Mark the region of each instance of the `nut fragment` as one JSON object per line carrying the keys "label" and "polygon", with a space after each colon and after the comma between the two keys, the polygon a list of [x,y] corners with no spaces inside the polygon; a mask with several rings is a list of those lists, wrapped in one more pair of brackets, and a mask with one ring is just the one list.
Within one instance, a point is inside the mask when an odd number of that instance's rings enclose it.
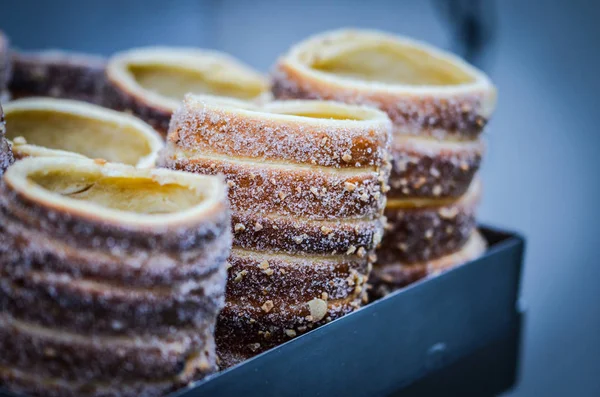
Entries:
{"label": "nut fragment", "polygon": [[254,231],[259,231],[263,229],[263,228],[262,224],[261,224],[257,222],[254,226]]}
{"label": "nut fragment", "polygon": [[268,300],[262,305],[261,309],[267,313],[271,311],[274,306],[273,302],[272,300]]}
{"label": "nut fragment", "polygon": [[234,227],[234,231],[236,232],[243,231],[246,229],[244,225],[240,223],[237,223]]}
{"label": "nut fragment", "polygon": [[327,312],[327,303],[323,299],[315,298],[308,302],[308,304],[312,319],[313,322],[317,322],[321,320],[326,316]]}
{"label": "nut fragment", "polygon": [[292,337],[296,337],[297,334],[295,330],[291,329],[285,329],[285,334],[289,337],[294,338]]}
{"label": "nut fragment", "polygon": [[345,182],[344,185],[345,190],[351,192],[352,192],[356,189],[356,185],[352,183],[348,182]]}

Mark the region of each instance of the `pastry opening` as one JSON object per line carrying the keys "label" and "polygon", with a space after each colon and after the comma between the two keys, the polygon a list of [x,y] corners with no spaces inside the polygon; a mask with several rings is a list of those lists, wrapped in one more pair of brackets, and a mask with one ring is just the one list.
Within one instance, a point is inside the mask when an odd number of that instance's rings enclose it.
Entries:
{"label": "pastry opening", "polygon": [[202,71],[174,65],[156,64],[131,64],[126,67],[135,80],[142,88],[160,95],[180,102],[187,93],[204,94],[248,100],[255,98],[262,94],[263,88],[257,85],[248,85],[225,78],[222,70],[223,66],[214,65],[215,71],[211,70]]}
{"label": "pastry opening", "polygon": [[375,117],[373,110],[349,105],[340,104],[317,101],[286,101],[282,102],[273,102],[264,106],[264,109],[271,113],[292,116],[304,117],[317,119],[336,120],[361,121],[371,120]]}
{"label": "pastry opening", "polygon": [[99,158],[112,162],[135,165],[143,158],[152,154],[154,149],[144,132],[139,130],[136,126],[117,120],[102,120],[77,114],[72,114],[53,110],[33,109],[12,109],[5,114],[7,125],[7,138],[14,140],[19,137],[24,138],[27,144],[56,150],[60,150],[78,154],[91,158]]}
{"label": "pastry opening", "polygon": [[49,171],[43,170],[34,172],[27,177],[29,181],[49,191],[66,197],[91,203],[111,209],[141,214],[171,214],[189,209],[199,204],[205,200],[205,196],[201,191],[176,183],[162,183],[154,178],[108,176],[98,172],[54,169]]}
{"label": "pastry opening", "polygon": [[353,36],[353,41],[341,43],[335,50],[325,51],[329,48],[323,48],[319,56],[304,55],[309,67],[319,71],[335,75],[342,78],[389,84],[425,86],[442,86],[466,84],[476,80],[473,76],[450,60],[426,50],[409,44],[368,40]]}

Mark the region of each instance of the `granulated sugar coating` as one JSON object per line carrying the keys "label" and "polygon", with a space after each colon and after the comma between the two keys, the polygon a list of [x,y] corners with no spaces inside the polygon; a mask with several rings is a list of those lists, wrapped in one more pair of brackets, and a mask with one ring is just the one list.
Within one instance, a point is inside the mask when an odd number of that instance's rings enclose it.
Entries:
{"label": "granulated sugar coating", "polygon": [[226,177],[233,214],[234,249],[230,257],[225,309],[220,314],[216,332],[217,347],[222,367],[227,367],[359,308],[365,296],[367,279],[375,257],[373,252],[383,236],[385,196],[390,169],[389,154],[391,123],[385,114],[374,109],[319,101],[274,102],[259,108],[244,108],[214,102],[188,95],[172,119],[167,145],[159,160],[159,166],[205,174],[222,174]]}

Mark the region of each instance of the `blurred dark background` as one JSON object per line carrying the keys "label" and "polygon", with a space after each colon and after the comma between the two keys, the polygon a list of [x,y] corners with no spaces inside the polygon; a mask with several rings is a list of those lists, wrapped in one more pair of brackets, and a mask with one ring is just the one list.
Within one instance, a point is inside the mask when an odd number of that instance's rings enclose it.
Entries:
{"label": "blurred dark background", "polygon": [[596,249],[600,247],[600,234],[595,228],[600,219],[597,203],[600,191],[600,100],[600,52],[597,42],[600,37],[600,2],[581,0],[570,1],[550,0],[445,1],[441,0],[332,0],[277,1],[123,0],[0,0],[0,28],[10,36],[14,45],[24,49],[60,48],[106,54],[129,47],[155,44],[196,46],[223,50],[266,72],[278,56],[292,44],[316,32],[346,26],[375,28],[412,36],[457,52],[489,73],[499,89],[499,102],[496,114],[486,133],[489,148],[483,171],[485,197],[480,213],[483,222],[524,232],[528,239],[523,289],[523,305],[528,309],[519,383],[509,396],[600,396],[600,271]]}

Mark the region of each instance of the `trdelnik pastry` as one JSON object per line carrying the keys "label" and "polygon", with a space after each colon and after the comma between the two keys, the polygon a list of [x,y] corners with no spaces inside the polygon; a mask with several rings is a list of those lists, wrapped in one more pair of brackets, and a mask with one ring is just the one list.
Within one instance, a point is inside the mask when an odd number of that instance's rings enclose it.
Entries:
{"label": "trdelnik pastry", "polygon": [[365,295],[367,278],[374,259],[373,252],[383,233],[383,213],[389,166],[390,121],[384,113],[375,109],[321,101],[274,102],[260,107],[250,106],[242,107],[189,95],[173,117],[166,147],[159,159],[159,166],[205,174],[224,174],[227,180],[233,213],[234,248],[230,257],[226,305],[219,318],[216,334],[218,350],[224,368],[359,308]]}
{"label": "trdelnik pastry", "polygon": [[[378,266],[385,266],[390,257],[408,267],[412,262],[416,265],[454,253],[466,244],[475,227],[475,207],[480,190],[471,187],[483,156],[484,144],[480,136],[495,107],[496,90],[486,75],[455,56],[418,41],[371,30],[341,30],[316,35],[292,47],[276,64],[273,74],[273,93],[278,99],[317,98],[373,106],[385,111],[393,122],[392,155],[393,164],[386,212],[390,225],[383,242]],[[440,220],[456,217],[461,224],[458,228]],[[412,223],[408,220],[419,218],[419,222]]]}
{"label": "trdelnik pastry", "polygon": [[0,385],[16,392],[45,396],[161,396],[216,370],[214,335],[216,317],[224,302],[226,271],[225,261],[230,252],[231,235],[225,185],[220,178],[165,170],[143,169],[73,157],[28,157],[9,167],[0,186],[0,304],[4,310],[0,314]]}

